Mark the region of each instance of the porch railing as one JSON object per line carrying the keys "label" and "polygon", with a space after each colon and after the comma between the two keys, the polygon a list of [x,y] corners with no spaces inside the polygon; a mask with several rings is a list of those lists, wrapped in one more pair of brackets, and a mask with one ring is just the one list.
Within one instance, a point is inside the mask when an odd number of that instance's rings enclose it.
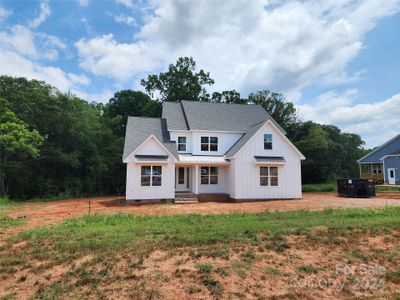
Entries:
{"label": "porch railing", "polygon": [[361,173],[361,176],[359,176],[363,179],[371,179],[373,180],[375,184],[383,184],[384,182],[384,178],[383,173],[372,174],[370,173]]}

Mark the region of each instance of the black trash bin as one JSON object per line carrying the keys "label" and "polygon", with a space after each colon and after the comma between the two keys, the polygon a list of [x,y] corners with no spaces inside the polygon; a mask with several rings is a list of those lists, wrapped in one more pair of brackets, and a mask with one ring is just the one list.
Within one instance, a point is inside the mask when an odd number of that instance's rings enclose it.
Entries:
{"label": "black trash bin", "polygon": [[374,182],[372,180],[356,178],[352,178],[348,179],[338,179],[337,182],[338,192],[339,196],[343,197],[364,198],[375,197],[376,195]]}

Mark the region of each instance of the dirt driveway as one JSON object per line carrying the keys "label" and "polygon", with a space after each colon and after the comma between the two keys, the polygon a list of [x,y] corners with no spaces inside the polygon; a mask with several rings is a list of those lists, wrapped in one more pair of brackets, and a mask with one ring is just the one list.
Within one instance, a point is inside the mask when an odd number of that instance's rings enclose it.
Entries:
{"label": "dirt driveway", "polygon": [[393,205],[400,206],[400,193],[394,192],[379,193],[376,198],[367,199],[347,198],[341,198],[333,193],[303,193],[303,199],[289,200],[279,200],[255,202],[232,203],[205,202],[193,204],[150,204],[121,206],[121,200],[113,197],[73,199],[45,202],[27,202],[17,206],[8,214],[12,217],[24,217],[27,223],[22,226],[8,228],[0,232],[0,239],[18,232],[41,225],[59,222],[66,218],[81,215],[88,214],[90,204],[92,213],[112,213],[119,212],[130,213],[140,215],[162,215],[194,213],[203,214],[215,214],[235,212],[261,212],[267,210],[271,211],[282,210],[293,210],[297,209],[320,210],[329,207],[337,208],[340,207],[365,207],[369,208],[378,207],[383,207]]}

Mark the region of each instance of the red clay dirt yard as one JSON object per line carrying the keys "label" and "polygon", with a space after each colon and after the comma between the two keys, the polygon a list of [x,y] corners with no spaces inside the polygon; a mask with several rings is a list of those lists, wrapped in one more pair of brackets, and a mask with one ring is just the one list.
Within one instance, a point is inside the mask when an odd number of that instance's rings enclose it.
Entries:
{"label": "red clay dirt yard", "polygon": [[400,206],[400,193],[387,192],[378,194],[377,198],[365,199],[340,198],[332,193],[304,193],[304,199],[237,203],[153,204],[123,206],[123,200],[109,197],[25,203],[12,208],[8,215],[13,218],[25,217],[25,224],[1,229],[0,237],[0,273],[0,295],[6,299],[73,299],[77,298],[98,299],[323,299],[375,298],[388,299],[398,299],[400,292],[400,228],[375,233],[365,229],[340,232],[322,227],[306,233],[282,235],[261,233],[254,237],[254,243],[221,243],[176,247],[127,248],[123,251],[117,251],[111,255],[103,255],[95,251],[80,255],[76,252],[65,252],[65,257],[59,257],[58,250],[51,245],[41,251],[27,240],[13,242],[9,239],[28,229],[61,222],[65,219],[84,215],[89,213],[89,200],[91,213],[125,213],[138,215],[217,214],[291,210],[322,210],[329,207],[338,208],[379,208]]}

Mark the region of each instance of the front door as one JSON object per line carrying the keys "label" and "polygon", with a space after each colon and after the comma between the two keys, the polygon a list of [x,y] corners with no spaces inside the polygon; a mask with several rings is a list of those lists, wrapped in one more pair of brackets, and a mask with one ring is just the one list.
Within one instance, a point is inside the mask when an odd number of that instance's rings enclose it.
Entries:
{"label": "front door", "polygon": [[183,166],[181,167],[177,167],[176,170],[176,191],[189,191],[189,167],[185,167]]}
{"label": "front door", "polygon": [[388,183],[392,185],[395,185],[396,184],[395,175],[395,169],[393,168],[388,168]]}

